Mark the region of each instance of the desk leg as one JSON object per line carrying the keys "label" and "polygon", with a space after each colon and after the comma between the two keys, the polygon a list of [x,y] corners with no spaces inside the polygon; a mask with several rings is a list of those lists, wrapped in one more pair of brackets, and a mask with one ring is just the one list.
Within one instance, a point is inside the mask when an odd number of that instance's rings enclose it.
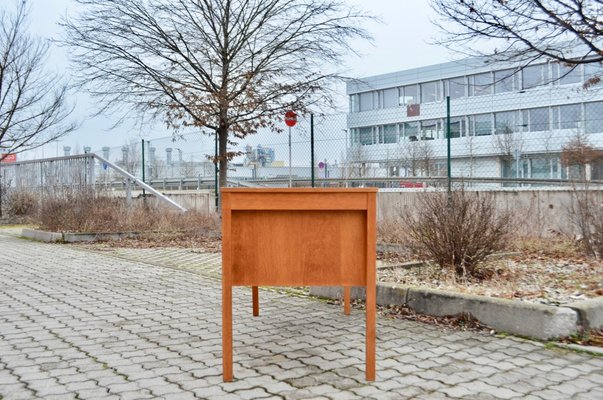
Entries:
{"label": "desk leg", "polygon": [[348,286],[344,286],[343,290],[344,304],[344,314],[346,315],[350,315],[351,310],[350,297],[351,288]]}
{"label": "desk leg", "polygon": [[376,372],[376,296],[376,285],[367,285],[366,292],[366,379],[369,381],[374,381]]}
{"label": "desk leg", "polygon": [[233,379],[233,364],[232,341],[232,286],[228,285],[223,285],[222,290],[222,341],[223,361],[222,359],[223,367],[223,382],[231,382]]}
{"label": "desk leg", "polygon": [[258,287],[256,286],[252,286],[252,294],[253,312],[253,316],[259,316],[259,296]]}

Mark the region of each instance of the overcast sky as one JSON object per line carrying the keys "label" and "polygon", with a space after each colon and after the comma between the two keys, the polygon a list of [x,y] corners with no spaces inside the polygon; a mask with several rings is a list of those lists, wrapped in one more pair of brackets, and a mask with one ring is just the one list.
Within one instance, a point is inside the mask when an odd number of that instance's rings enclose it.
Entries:
{"label": "overcast sky", "polygon": [[[374,75],[449,61],[456,57],[442,47],[428,44],[439,34],[429,20],[435,16],[428,4],[428,0],[345,0],[350,3],[362,8],[372,15],[379,17],[382,21],[370,23],[366,28],[372,35],[374,39],[373,43],[359,42],[353,44],[362,57],[349,57],[347,61],[347,72],[349,76],[358,77]],[[120,126],[111,130],[112,122],[110,117],[88,118],[94,110],[93,105],[84,94],[77,95],[76,117],[84,122],[78,130],[58,143],[46,146],[43,155],[41,150],[35,153],[35,157],[62,155],[63,144],[82,149],[85,146],[91,146],[94,151],[104,146],[122,146],[128,138],[145,137],[150,139],[171,134],[160,124],[149,131],[141,132],[128,126]],[[61,17],[75,11],[74,0],[30,0],[31,13],[30,18],[30,31],[35,35],[47,38],[60,38],[62,32],[57,23]],[[69,77],[68,62],[64,49],[52,45],[48,68]],[[15,0],[0,0],[3,3],[8,2],[14,4]],[[341,86],[341,94],[343,98],[345,88]]]}

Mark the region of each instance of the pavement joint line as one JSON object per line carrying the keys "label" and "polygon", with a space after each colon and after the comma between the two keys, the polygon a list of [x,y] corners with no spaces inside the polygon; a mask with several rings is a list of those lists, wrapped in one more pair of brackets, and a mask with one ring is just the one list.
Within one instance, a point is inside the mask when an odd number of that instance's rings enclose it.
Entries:
{"label": "pavement joint line", "polygon": [[[89,357],[94,361],[102,366],[112,370],[116,375],[121,376],[126,380],[129,381],[128,376],[119,372],[117,368],[109,366],[109,364],[100,360],[95,356],[86,351],[81,349],[77,344],[71,343],[70,342],[70,346],[75,348],[79,351],[85,354]],[[139,338],[144,339],[160,347],[160,342],[154,342],[150,339],[138,336]],[[185,356],[180,353],[176,353],[181,357],[185,357],[194,362],[194,360],[189,357]],[[51,328],[50,332],[58,336]],[[69,342],[65,339],[60,339],[68,344]],[[173,382],[167,381],[173,383],[180,386],[177,382]],[[13,299],[18,302],[18,300],[14,298]],[[85,310],[80,310],[85,312]]]}
{"label": "pavement joint line", "polygon": [[[266,310],[257,318],[251,318],[249,290],[237,291],[235,368],[236,385],[222,382],[220,365],[219,275],[198,268],[194,270],[145,263],[132,251],[125,258],[106,252],[95,253],[72,246],[35,244],[0,238],[0,246],[8,251],[0,256],[0,380],[4,369],[14,370],[21,377],[20,386],[12,387],[18,397],[32,397],[25,382],[38,375],[17,368],[41,357],[53,357],[42,346],[32,347],[31,341],[42,337],[41,345],[54,346],[46,337],[58,335],[86,353],[69,346],[54,353],[76,377],[63,379],[80,383],[79,375],[91,374],[84,384],[70,383],[68,397],[77,395],[116,398],[112,393],[129,397],[177,396],[204,397],[202,387],[218,388],[212,393],[234,397],[265,398],[308,398],[316,386],[316,397],[330,399],[381,398],[386,394],[400,398],[443,398],[450,387],[465,388],[453,392],[467,397],[483,395],[487,398],[525,396],[527,391],[517,390],[518,377],[533,384],[528,388],[535,397],[580,395],[585,399],[599,399],[602,393],[594,389],[602,383],[597,371],[603,371],[603,358],[561,349],[552,349],[540,343],[513,337],[499,337],[448,329],[414,322],[378,317],[378,381],[382,386],[364,381],[363,313],[356,308],[350,317],[342,315],[339,305],[324,303],[308,296],[294,297],[288,292],[265,290]],[[119,381],[104,378],[93,357],[138,382],[132,386],[115,386]],[[148,372],[155,378],[167,377],[172,385],[151,395],[142,376]],[[413,364],[418,368],[411,372],[395,371],[396,362],[401,366]],[[321,392],[324,382],[337,386],[334,393]],[[154,356],[148,359],[134,360],[141,351]],[[15,267],[8,269],[2,261],[16,259]],[[472,381],[456,383],[464,373]],[[86,392],[95,382],[100,389]],[[53,386],[48,393],[65,390]],[[8,325],[10,335],[1,334]],[[185,382],[193,382],[199,380],[199,387]],[[12,343],[19,350],[13,355]],[[280,382],[294,385],[274,386]]]}
{"label": "pavement joint line", "polygon": [[[151,260],[143,258],[133,257],[115,252],[108,252],[99,250],[83,248],[78,248],[76,245],[75,249],[84,252],[89,251],[104,255],[113,257],[128,261],[140,262],[146,264],[158,267],[170,269],[183,272],[187,272],[192,274],[204,276],[221,281],[221,273],[212,271],[216,267],[211,264],[204,264],[201,266],[212,266],[212,270],[208,270],[207,268],[201,268],[192,270],[178,266],[169,265],[164,263],[155,262]],[[313,296],[309,294],[304,290],[296,290],[292,287],[277,287],[263,286],[259,289],[279,293],[285,296],[292,295],[300,297],[322,299],[318,296]],[[221,262],[218,269],[221,269]]]}

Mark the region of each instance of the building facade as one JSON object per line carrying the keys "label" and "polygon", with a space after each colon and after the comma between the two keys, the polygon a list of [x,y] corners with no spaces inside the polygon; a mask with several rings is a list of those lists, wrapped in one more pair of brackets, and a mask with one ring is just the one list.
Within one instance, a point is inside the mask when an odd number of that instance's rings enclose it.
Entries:
{"label": "building facade", "polygon": [[[413,177],[445,175],[447,170],[447,133],[450,129],[451,171],[453,177],[565,179],[572,176],[572,168],[562,162],[562,150],[579,137],[595,149],[603,149],[603,84],[597,77],[603,75],[601,64],[588,64],[572,67],[555,62],[539,62],[523,68],[512,65],[491,64],[485,59],[472,58],[349,81],[346,88],[350,107],[347,120],[348,138],[346,153],[347,163],[354,166],[357,175],[368,177]],[[600,162],[588,166],[588,178],[603,179],[603,169]],[[450,99],[448,112],[447,95]]]}

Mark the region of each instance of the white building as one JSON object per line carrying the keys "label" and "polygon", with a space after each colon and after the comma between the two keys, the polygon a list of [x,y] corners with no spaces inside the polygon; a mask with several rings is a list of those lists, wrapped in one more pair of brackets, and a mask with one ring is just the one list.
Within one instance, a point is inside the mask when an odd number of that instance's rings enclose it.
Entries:
{"label": "white building", "polygon": [[[570,170],[561,165],[559,156],[564,145],[578,134],[584,135],[592,146],[603,150],[603,82],[594,82],[585,90],[584,83],[593,77],[603,74],[603,68],[598,64],[582,65],[572,68],[556,62],[543,62],[520,69],[512,65],[491,64],[481,59],[473,58],[348,81],[347,87],[350,103],[347,125],[349,134],[347,153],[348,164],[355,165],[356,175],[370,177],[445,175],[447,163],[447,113],[446,96],[450,96],[452,177],[495,177],[553,179],[566,179]],[[603,179],[603,165],[593,165],[590,173],[591,179]]]}

